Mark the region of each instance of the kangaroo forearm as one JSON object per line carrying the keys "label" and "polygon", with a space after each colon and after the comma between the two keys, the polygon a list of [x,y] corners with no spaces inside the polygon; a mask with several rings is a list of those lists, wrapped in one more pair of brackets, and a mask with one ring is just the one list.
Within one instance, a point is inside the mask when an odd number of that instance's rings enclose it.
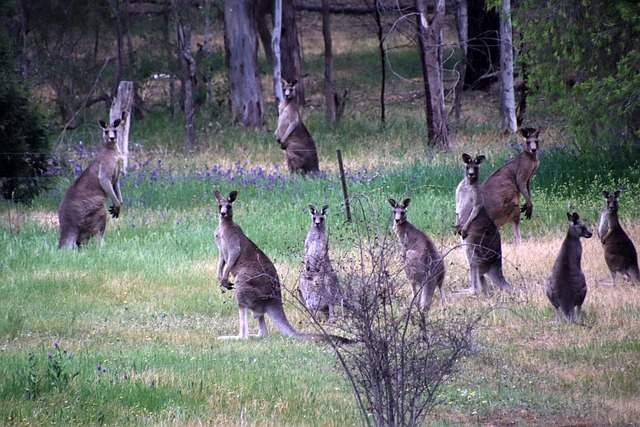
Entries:
{"label": "kangaroo forearm", "polygon": [[114,206],[119,207],[120,207],[121,203],[121,202],[117,196],[112,185],[110,181],[104,182],[102,179],[100,182],[102,188],[111,200]]}

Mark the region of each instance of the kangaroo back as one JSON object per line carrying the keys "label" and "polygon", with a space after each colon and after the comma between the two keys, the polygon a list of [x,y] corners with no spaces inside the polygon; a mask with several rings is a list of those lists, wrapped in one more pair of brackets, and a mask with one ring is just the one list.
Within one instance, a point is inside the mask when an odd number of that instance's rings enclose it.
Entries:
{"label": "kangaroo back", "polygon": [[585,225],[581,223],[579,215],[575,213],[567,213],[568,223],[568,231],[546,283],[546,294],[556,311],[556,321],[560,320],[562,314],[567,321],[578,322],[581,315],[582,306],[587,293],[587,284],[581,267],[582,249],[580,238],[590,238],[592,234]]}

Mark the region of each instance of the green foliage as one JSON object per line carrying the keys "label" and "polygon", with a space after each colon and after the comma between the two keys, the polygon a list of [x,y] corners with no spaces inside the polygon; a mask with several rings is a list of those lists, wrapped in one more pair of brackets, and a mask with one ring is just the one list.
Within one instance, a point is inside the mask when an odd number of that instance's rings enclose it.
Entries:
{"label": "green foliage", "polygon": [[0,179],[0,188],[3,198],[28,203],[37,195],[50,187],[52,183],[46,179],[50,158],[49,154],[50,144],[43,117],[39,112],[36,105],[29,100],[27,91],[20,77],[13,70],[12,62],[15,58],[9,41],[3,31],[4,27],[0,30],[0,112]]}
{"label": "green foliage", "polygon": [[522,31],[524,52],[521,61],[526,62],[530,71],[530,81],[538,82],[541,94],[546,94],[549,100],[554,101],[558,111],[567,116],[572,130],[580,143],[584,145],[594,144],[601,146],[637,141],[640,128],[640,113],[638,87],[640,80],[640,4],[632,0],[625,0],[611,4],[604,2],[585,2],[581,0],[546,1],[542,2],[527,0],[515,10],[516,18],[514,27]]}

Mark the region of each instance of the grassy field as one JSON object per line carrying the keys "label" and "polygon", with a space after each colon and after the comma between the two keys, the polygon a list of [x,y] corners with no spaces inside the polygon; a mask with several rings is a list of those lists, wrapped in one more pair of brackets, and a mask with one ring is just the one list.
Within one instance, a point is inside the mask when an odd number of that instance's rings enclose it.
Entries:
{"label": "grassy field", "polygon": [[[92,156],[77,148],[79,140],[94,150],[99,133],[90,120],[60,147],[66,160],[54,189],[38,198],[31,207],[0,205],[0,425],[346,426],[362,424],[350,386],[328,346],[284,338],[271,326],[270,337],[242,342],[217,341],[216,336],[238,333],[237,309],[232,292],[222,293],[215,278],[218,254],[212,234],[218,222],[214,190],[239,192],[234,217],[249,237],[273,259],[286,289],[295,290],[309,223],[308,204],[329,205],[328,229],[332,257],[338,269],[346,266],[361,224],[371,224],[391,239],[389,198],[412,197],[408,219],[431,235],[446,258],[446,307],[435,301],[431,316],[445,319],[459,311],[486,314],[477,330],[477,351],[460,362],[458,371],[439,392],[440,403],[425,421],[434,426],[473,425],[572,426],[635,425],[640,416],[640,288],[623,281],[613,284],[597,236],[584,242],[583,266],[589,288],[580,325],[555,324],[552,308],[542,289],[566,232],[566,211],[576,211],[594,225],[604,204],[601,190],[625,187],[619,206],[624,227],[635,242],[640,242],[640,163],[637,148],[601,148],[594,150],[577,147],[559,119],[547,113],[543,102],[531,106],[528,126],[543,128],[541,165],[533,181],[534,218],[521,226],[524,241],[515,246],[509,225],[502,229],[505,277],[514,285],[514,292],[483,297],[453,296],[468,285],[468,267],[454,231],[454,189],[462,177],[461,152],[488,155],[488,163],[480,170],[483,178],[518,152],[515,138],[499,136],[496,93],[468,94],[463,122],[451,124],[451,151],[435,153],[425,146],[423,110],[420,99],[391,103],[387,127],[378,125],[375,107],[376,82],[358,80],[362,55],[337,46],[338,78],[370,89],[353,91],[343,122],[334,128],[325,124],[318,99],[312,96],[303,116],[319,147],[323,179],[309,180],[287,175],[282,154],[269,133],[253,133],[201,123],[201,149],[196,153],[183,152],[180,125],[167,123],[158,112],[131,126],[133,147],[129,173],[121,181],[125,201],[120,219],[109,221],[103,248],[92,242],[81,251],[58,251],[57,205],[74,177],[75,166],[84,167]],[[336,160],[336,149],[343,150],[353,219],[347,224]],[[293,324],[302,331],[314,330],[294,297],[285,292],[285,309]],[[310,55],[309,92],[320,94],[321,62]],[[402,100],[415,90],[415,82],[396,78],[390,83]],[[275,124],[275,108],[268,121]]]}

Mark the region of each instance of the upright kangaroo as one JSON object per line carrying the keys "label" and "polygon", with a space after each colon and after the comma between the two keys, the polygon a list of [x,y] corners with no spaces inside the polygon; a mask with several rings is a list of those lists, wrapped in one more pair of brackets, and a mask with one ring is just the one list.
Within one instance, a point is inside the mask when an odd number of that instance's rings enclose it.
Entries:
{"label": "upright kangaroo", "polygon": [[[303,334],[295,330],[289,322],[283,309],[280,283],[276,269],[272,262],[244,233],[239,225],[235,224],[233,220],[233,204],[237,197],[238,192],[232,191],[227,198],[223,197],[217,189],[214,193],[219,205],[219,224],[215,231],[215,237],[219,252],[218,277],[220,285],[228,289],[233,289],[234,285],[229,282],[229,276],[233,275],[235,279],[235,294],[239,308],[239,336],[221,336],[220,339],[249,339],[248,316],[248,310],[252,311],[254,317],[258,318],[259,330],[258,336],[268,336],[268,331],[264,317],[267,313],[282,334],[295,338],[310,339],[314,338],[325,339],[325,335],[315,334]],[[345,338],[329,335],[342,342],[349,342]]]}
{"label": "upright kangaroo", "polygon": [[636,249],[633,243],[620,225],[618,215],[620,189],[611,194],[607,191],[602,191],[606,201],[606,205],[600,216],[598,228],[598,234],[604,249],[605,260],[615,284],[617,272],[627,276],[633,283],[640,283],[640,274]]}
{"label": "upright kangaroo", "polygon": [[312,137],[305,126],[301,119],[295,99],[295,88],[297,80],[291,82],[281,79],[284,98],[279,105],[279,112],[278,125],[273,136],[285,152],[285,158],[289,169],[291,173],[299,172],[303,174],[319,172],[317,149]]}
{"label": "upright kangaroo", "polygon": [[307,309],[314,313],[319,310],[326,311],[329,321],[334,320],[334,306],[341,304],[343,297],[339,284],[338,277],[333,268],[328,254],[328,240],[326,232],[326,217],[328,205],[323,206],[319,212],[313,205],[309,205],[309,211],[311,215],[311,225],[305,241],[304,268],[300,276],[299,288]]}
{"label": "upright kangaroo", "polygon": [[[509,222],[513,223],[513,232],[516,243],[520,243],[521,237],[519,226],[520,222],[520,213],[524,212],[525,218],[530,219],[532,215],[533,204],[531,199],[530,182],[539,165],[537,154],[539,147],[539,137],[540,131],[532,128],[520,128],[517,133],[525,139],[524,150],[513,159],[499,168],[484,181],[481,187],[487,212],[498,228]],[[525,197],[525,203],[520,208],[520,193]]]}
{"label": "upright kangaroo", "polygon": [[419,293],[419,307],[424,310],[429,310],[435,289],[439,288],[441,303],[445,305],[445,299],[444,292],[442,287],[445,275],[445,268],[443,259],[431,238],[421,230],[416,227],[407,220],[407,208],[412,200],[406,197],[401,204],[391,198],[387,200],[392,205],[394,221],[393,228],[403,248],[403,259],[405,272],[412,286],[414,301]]}
{"label": "upright kangaroo", "polygon": [[482,154],[474,159],[466,153],[462,157],[465,167],[465,176],[456,189],[456,231],[461,235],[470,269],[470,287],[466,292],[480,294],[483,289],[486,294],[488,290],[484,274],[488,275],[493,285],[501,290],[509,290],[511,287],[504,277],[502,270],[501,239],[498,229],[489,216],[484,206],[483,195],[479,183],[479,166],[487,159]]}
{"label": "upright kangaroo", "polygon": [[102,127],[104,144],[94,161],[90,164],[68,189],[60,205],[58,213],[60,228],[59,248],[68,248],[79,247],[90,238],[97,235],[102,245],[107,221],[107,212],[105,208],[105,203],[108,197],[112,203],[109,212],[113,218],[118,218],[122,202],[119,180],[123,161],[118,148],[117,139],[118,128],[126,118],[124,111],[121,119],[116,119],[110,126],[101,119],[98,124]]}
{"label": "upright kangaroo", "polygon": [[555,310],[555,320],[560,321],[560,311],[566,320],[576,322],[580,321],[582,306],[587,293],[587,284],[581,268],[582,246],[580,237],[589,238],[593,235],[580,221],[579,215],[574,212],[573,214],[567,213],[569,225],[568,232],[555,262],[546,282],[546,293]]}

